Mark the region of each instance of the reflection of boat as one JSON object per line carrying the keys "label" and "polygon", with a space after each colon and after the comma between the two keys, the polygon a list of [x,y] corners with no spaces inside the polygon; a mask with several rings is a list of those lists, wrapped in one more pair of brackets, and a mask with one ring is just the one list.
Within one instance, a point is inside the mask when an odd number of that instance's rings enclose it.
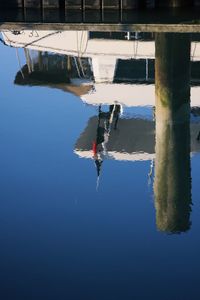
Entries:
{"label": "reflection of boat", "polygon": [[[25,48],[39,51],[43,51],[73,56],[86,57],[112,57],[118,59],[131,59],[135,58],[140,59],[144,58],[153,59],[155,58],[155,45],[154,40],[145,37],[141,39],[140,38],[141,33],[137,34],[133,33],[134,39],[128,39],[129,34],[123,33],[127,38],[119,39],[116,35],[113,39],[113,33],[111,33],[106,37],[102,32],[100,36],[96,35],[92,32],[88,31],[39,31],[27,30],[18,32],[18,34],[14,31],[4,31],[2,32],[5,43],[10,46],[18,48]],[[200,41],[197,41],[192,42],[191,52],[192,60],[196,61],[200,60]]]}
{"label": "reflection of boat", "polygon": [[[146,41],[142,40],[138,41],[132,40],[126,40],[103,38],[91,38],[89,31],[22,31],[17,35],[12,31],[5,31],[7,32],[2,32],[5,43],[10,46],[18,48],[25,48],[39,51],[43,51],[73,56],[89,57],[93,58],[103,56],[103,57],[107,56],[115,58],[122,58],[126,59],[138,57],[136,58],[154,58],[155,48],[153,41]],[[133,47],[133,43],[137,43],[137,52]]]}
{"label": "reflection of boat", "polygon": [[[104,158],[110,159],[130,161],[145,160],[151,160],[155,158],[155,125],[154,121],[140,118],[124,119],[122,118],[118,120],[118,130],[111,129],[110,134],[109,140],[107,144],[107,154]],[[98,122],[98,117],[92,117],[89,121],[86,128],[79,138],[76,143],[74,152],[81,158],[93,158],[92,145],[93,140],[95,140],[96,136],[96,129]],[[200,144],[197,138],[200,128],[200,123],[190,123],[191,145],[191,153],[194,154],[200,152]]]}
{"label": "reflection of boat", "polygon": [[[93,105],[108,104],[112,105],[114,102],[122,105],[129,106],[148,105],[153,107],[155,103],[154,82],[154,62],[155,50],[154,41],[145,36],[133,34],[128,35],[124,32],[122,37],[112,33],[104,37],[103,33],[99,34],[86,31],[22,31],[17,33],[12,31],[7,31],[2,33],[6,44],[11,46],[24,48],[27,63],[17,74],[15,81],[16,84],[25,85],[44,85],[72,92],[81,97],[84,102]],[[200,76],[199,72],[200,66],[200,42],[194,41],[191,48],[191,106],[198,106],[199,102]]]}

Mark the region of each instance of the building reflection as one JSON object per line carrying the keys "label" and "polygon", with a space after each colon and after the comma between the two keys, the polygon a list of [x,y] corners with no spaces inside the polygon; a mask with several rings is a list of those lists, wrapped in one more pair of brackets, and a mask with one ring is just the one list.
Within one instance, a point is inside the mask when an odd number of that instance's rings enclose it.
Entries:
{"label": "building reflection", "polygon": [[[153,34],[149,35],[132,33],[118,34],[114,33],[104,37],[99,33],[75,32],[53,34],[49,37],[44,33],[39,42],[34,42],[32,35],[31,40],[25,50],[26,63],[16,75],[15,83],[22,85],[36,85],[47,86],[60,89],[67,92],[71,92],[78,96],[86,103],[97,106],[97,115],[89,120],[87,126],[78,139],[75,145],[75,152],[79,157],[93,159],[96,171],[97,183],[102,171],[103,163],[106,159],[111,159],[123,161],[150,161],[151,168],[155,166],[154,173],[150,169],[150,174],[154,175],[153,185],[155,204],[157,229],[162,232],[173,233],[185,232],[190,229],[191,197],[191,179],[190,154],[200,152],[199,134],[200,128],[198,111],[200,86],[200,49],[199,36],[194,36],[191,44],[191,36],[182,34]],[[151,117],[133,115],[134,107],[150,106],[152,113]],[[21,47],[27,42],[26,34],[22,33],[14,37],[16,46]],[[69,45],[65,46],[66,35],[71,39]],[[154,82],[156,89],[156,101],[155,99]],[[56,50],[51,47],[57,43]],[[126,109],[132,112],[125,114]],[[192,96],[190,102],[190,91]],[[20,36],[21,40],[16,39]]]}

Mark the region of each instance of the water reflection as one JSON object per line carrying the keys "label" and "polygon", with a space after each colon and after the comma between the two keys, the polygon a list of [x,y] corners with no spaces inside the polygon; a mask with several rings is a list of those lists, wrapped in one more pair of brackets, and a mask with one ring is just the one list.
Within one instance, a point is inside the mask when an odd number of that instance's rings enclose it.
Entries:
{"label": "water reflection", "polygon": [[103,112],[101,108],[101,106],[99,106],[99,110],[97,126],[96,138],[93,142],[92,148],[93,154],[93,159],[94,159],[97,170],[97,184],[99,180],[101,166],[104,158],[107,154],[107,145],[109,141],[111,131],[111,127],[114,122],[114,127],[113,125],[114,130],[116,130],[120,112],[121,108],[120,105],[110,105],[109,110],[109,112]]}
{"label": "water reflection", "polygon": [[156,144],[155,151],[156,155],[155,164],[155,176],[154,187],[156,214],[156,221],[158,229],[172,233],[177,232],[187,231],[190,227],[191,195],[190,147],[190,35],[172,34],[165,34],[156,34],[156,57],[155,61],[156,93]]}
{"label": "water reflection", "polygon": [[[191,196],[191,180],[190,153],[200,152],[199,135],[200,125],[194,121],[197,115],[197,111],[194,107],[198,105],[199,65],[200,49],[197,36],[192,37],[192,44],[190,35],[176,34],[166,34],[120,33],[119,35],[112,33],[104,35],[99,33],[83,32],[22,32],[17,33],[13,32],[3,32],[5,43],[11,46],[24,48],[26,63],[17,74],[15,80],[15,84],[48,86],[71,92],[79,96],[84,102],[98,107],[98,114],[90,119],[87,126],[76,142],[75,151],[80,157],[93,159],[97,175],[97,186],[104,159],[127,160],[131,161],[142,160],[149,160],[151,164],[150,177],[155,162],[154,190],[156,214],[156,222],[158,230],[170,233],[178,233],[186,231],[190,228]],[[145,116],[135,117],[133,111],[136,106],[151,106],[152,115],[149,119]],[[191,106],[194,118],[190,120]],[[192,91],[191,104],[190,101],[190,83]],[[156,91],[156,102],[154,91],[154,80]],[[125,114],[132,107],[131,113]]]}
{"label": "water reflection", "polygon": [[191,181],[190,158],[190,131],[189,122],[177,123],[173,121],[170,123],[166,122],[160,123],[156,123],[156,141],[155,170],[154,189],[156,213],[156,218],[157,228],[160,230],[170,232],[179,232],[188,230],[190,226],[191,196]]}

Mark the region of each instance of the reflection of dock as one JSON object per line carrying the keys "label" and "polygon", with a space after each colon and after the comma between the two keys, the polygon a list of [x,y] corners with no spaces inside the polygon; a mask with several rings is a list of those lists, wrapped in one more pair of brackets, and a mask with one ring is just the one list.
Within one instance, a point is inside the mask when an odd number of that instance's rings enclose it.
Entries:
{"label": "reflection of dock", "polygon": [[[114,0],[106,1],[102,0],[98,1],[79,1],[78,5],[73,7],[74,1],[71,1],[71,8],[66,5],[68,1],[50,0],[51,5],[47,5],[49,1],[34,0],[34,9],[30,8],[31,0],[24,1],[30,5],[26,5],[21,2],[25,0],[9,0],[13,3],[21,3],[21,6],[18,5],[18,9],[5,11],[5,10],[0,9],[0,29],[23,30],[21,29],[48,30],[89,30],[100,31],[129,31],[152,32],[200,32],[199,11],[199,6],[188,9],[184,8],[180,10],[175,8],[171,9],[161,9],[157,8],[153,10],[150,6],[147,10],[138,8],[134,9],[134,3],[138,3],[138,5],[142,2],[144,6],[145,1],[140,0],[136,1],[130,0]],[[0,6],[4,6],[10,1],[1,1]],[[59,4],[63,6],[59,10]],[[173,1],[163,1],[169,3]],[[57,2],[55,6],[51,4]],[[39,7],[42,3],[44,7]],[[129,4],[131,9],[127,9]],[[114,5],[108,5],[113,2]],[[159,1],[151,1],[155,3]],[[148,4],[150,1],[146,1]]]}

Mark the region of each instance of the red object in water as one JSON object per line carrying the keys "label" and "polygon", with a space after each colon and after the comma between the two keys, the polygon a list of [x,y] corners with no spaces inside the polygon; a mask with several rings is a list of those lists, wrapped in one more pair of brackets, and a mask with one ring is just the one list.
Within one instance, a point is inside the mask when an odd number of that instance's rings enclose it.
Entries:
{"label": "red object in water", "polygon": [[94,155],[97,154],[97,143],[95,142],[93,142],[92,146],[92,150]]}

